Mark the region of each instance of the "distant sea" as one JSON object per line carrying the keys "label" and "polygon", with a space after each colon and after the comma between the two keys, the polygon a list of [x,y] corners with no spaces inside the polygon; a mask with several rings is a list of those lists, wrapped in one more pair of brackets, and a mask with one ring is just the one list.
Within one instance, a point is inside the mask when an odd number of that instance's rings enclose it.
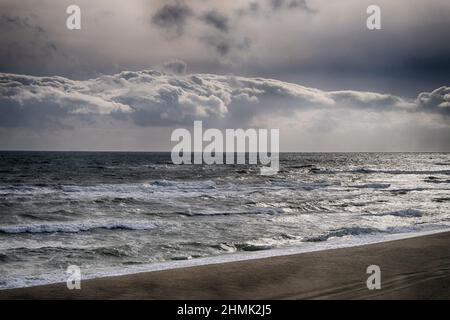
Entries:
{"label": "distant sea", "polygon": [[339,239],[340,243],[359,244],[371,237],[382,239],[394,234],[445,230],[450,228],[450,153],[285,153],[280,155],[280,172],[273,176],[261,176],[258,165],[172,165],[169,153],[49,152],[0,152],[0,288],[21,287],[64,280],[68,265],[79,265],[83,275],[112,274],[163,262],[168,264],[205,257],[221,257],[280,248],[322,245]]}

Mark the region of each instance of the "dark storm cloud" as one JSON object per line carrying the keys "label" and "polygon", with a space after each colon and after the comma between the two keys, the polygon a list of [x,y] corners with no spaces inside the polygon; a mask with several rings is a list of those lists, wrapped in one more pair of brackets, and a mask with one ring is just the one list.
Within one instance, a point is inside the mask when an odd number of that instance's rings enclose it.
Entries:
{"label": "dark storm cloud", "polygon": [[183,3],[178,3],[173,4],[167,4],[162,7],[154,14],[152,18],[152,22],[156,25],[174,34],[179,35],[183,34],[187,19],[193,15],[192,10],[188,6]]}
{"label": "dark storm cloud", "polygon": [[[160,27],[171,36],[178,38],[184,35],[187,21],[190,18],[202,23],[206,26],[211,27],[220,34],[208,32],[208,30],[197,36],[202,42],[213,49],[221,57],[226,56],[235,50],[246,49],[249,47],[243,47],[244,42],[236,43],[239,35],[229,35],[230,26],[229,18],[225,15],[214,10],[210,10],[200,14],[194,14],[194,10],[183,2],[178,2],[171,5],[165,5],[158,9],[152,18],[152,22]],[[227,34],[225,37],[223,34]]]}
{"label": "dark storm cloud", "polygon": [[205,13],[202,18],[205,23],[214,27],[219,30],[224,32],[228,32],[229,28],[229,20],[226,16],[219,13],[219,12],[214,11],[210,11],[206,13]]}

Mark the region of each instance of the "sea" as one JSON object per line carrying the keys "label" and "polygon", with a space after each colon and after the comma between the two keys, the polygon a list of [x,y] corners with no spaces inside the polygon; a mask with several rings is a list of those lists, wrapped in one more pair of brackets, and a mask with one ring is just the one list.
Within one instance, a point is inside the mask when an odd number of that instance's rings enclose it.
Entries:
{"label": "sea", "polygon": [[82,279],[261,257],[358,245],[429,233],[450,230],[450,153],[280,153],[280,170],[275,176],[260,175],[261,165],[173,165],[169,153],[119,152],[47,152],[1,151],[0,156],[0,289],[22,287],[65,281],[68,267],[74,264],[80,268]]}

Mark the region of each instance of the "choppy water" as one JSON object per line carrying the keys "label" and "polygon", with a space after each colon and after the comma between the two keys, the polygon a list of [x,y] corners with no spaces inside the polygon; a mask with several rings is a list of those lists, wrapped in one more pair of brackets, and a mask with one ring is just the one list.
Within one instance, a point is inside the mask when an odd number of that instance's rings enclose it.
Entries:
{"label": "choppy water", "polygon": [[369,234],[380,236],[399,233],[450,228],[450,153],[335,153],[281,154],[279,175],[262,177],[257,166],[204,165],[171,165],[170,153],[89,153],[39,152],[0,152],[0,288],[26,286],[63,278],[68,265],[79,264],[84,274],[168,261],[173,261],[306,244],[310,246],[339,238],[350,241]]}

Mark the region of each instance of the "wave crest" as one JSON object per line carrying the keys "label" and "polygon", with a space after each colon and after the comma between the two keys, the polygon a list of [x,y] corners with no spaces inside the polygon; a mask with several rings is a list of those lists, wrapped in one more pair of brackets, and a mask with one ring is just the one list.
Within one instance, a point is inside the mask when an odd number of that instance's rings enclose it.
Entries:
{"label": "wave crest", "polygon": [[105,222],[65,222],[59,223],[37,224],[24,224],[0,226],[0,233],[14,234],[29,233],[53,233],[57,232],[66,233],[75,233],[88,231],[98,229],[106,229],[111,230],[115,229],[134,230],[147,230],[155,228],[157,225],[152,222],[134,222],[109,221]]}

